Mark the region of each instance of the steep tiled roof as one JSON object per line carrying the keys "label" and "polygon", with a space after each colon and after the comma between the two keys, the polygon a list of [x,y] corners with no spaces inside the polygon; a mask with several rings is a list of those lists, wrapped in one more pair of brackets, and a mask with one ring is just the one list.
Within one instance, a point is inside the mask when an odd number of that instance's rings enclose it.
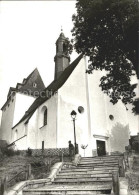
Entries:
{"label": "steep tiled roof", "polygon": [[[25,79],[23,79],[23,83],[17,83],[16,88],[10,87],[7,97],[7,101],[6,102],[1,109],[2,111],[3,109],[6,105],[7,105],[10,100],[11,96],[13,93],[14,92],[18,92],[22,94],[26,94],[27,96],[27,94],[34,97],[36,96],[33,96],[33,93],[37,91],[39,92],[45,89],[45,85],[44,84],[37,68],[35,68],[35,70]],[[33,83],[36,83],[36,88],[33,87]]]}
{"label": "steep tiled roof", "polygon": [[[23,80],[25,82],[21,84],[19,83],[17,84],[17,88],[19,85],[19,87],[18,91],[22,93],[29,94],[27,95],[32,95],[33,97],[34,92],[39,91],[39,92],[45,89],[45,85],[44,84],[37,68],[27,77],[27,78]],[[33,86],[34,82],[36,85],[36,87]]]}
{"label": "steep tiled roof", "polygon": [[46,92],[50,91],[53,94],[64,84],[71,74],[80,61],[82,59],[83,55],[81,55],[73,61],[63,72],[58,79],[53,81],[49,86],[42,91],[45,94],[47,94],[45,97],[38,97],[29,108],[26,112],[24,116],[22,118],[13,128],[26,119],[27,119],[26,123],[27,123],[37,108],[51,97],[52,96],[48,96],[48,93]]}

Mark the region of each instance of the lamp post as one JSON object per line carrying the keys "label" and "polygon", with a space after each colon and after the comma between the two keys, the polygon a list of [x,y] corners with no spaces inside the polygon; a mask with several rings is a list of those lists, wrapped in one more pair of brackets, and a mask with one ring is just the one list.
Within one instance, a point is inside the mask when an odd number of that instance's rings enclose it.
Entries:
{"label": "lamp post", "polygon": [[78,149],[76,141],[76,136],[75,125],[75,121],[77,113],[73,110],[71,113],[71,117],[73,120],[74,134],[74,140],[75,150],[75,154],[79,153],[78,152]]}

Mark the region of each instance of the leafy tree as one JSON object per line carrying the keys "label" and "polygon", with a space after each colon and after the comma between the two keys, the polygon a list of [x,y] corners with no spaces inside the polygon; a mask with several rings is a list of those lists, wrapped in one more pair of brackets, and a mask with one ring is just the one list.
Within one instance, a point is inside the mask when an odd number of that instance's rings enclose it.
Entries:
{"label": "leafy tree", "polygon": [[138,74],[137,53],[138,39],[137,40],[138,22],[138,0],[77,0],[76,7],[77,13],[72,16],[74,26],[72,30],[72,34],[74,38],[74,47],[78,53],[82,53],[90,57],[90,64],[87,71],[89,73],[93,73],[93,70],[105,70],[105,76],[101,77],[100,84],[102,91],[110,96],[110,100],[113,104],[117,103],[120,98],[125,105],[128,103],[132,103],[135,96],[134,90],[137,86],[131,84],[131,76],[137,74]]}

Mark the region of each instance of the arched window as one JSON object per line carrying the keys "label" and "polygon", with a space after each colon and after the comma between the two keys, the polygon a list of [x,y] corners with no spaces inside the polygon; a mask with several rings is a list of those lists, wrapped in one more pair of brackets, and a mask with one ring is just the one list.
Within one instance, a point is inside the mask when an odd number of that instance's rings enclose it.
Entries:
{"label": "arched window", "polygon": [[48,124],[48,110],[46,106],[43,106],[40,113],[40,117],[39,121],[40,127],[41,128],[46,125]]}
{"label": "arched window", "polygon": [[47,107],[44,112],[44,119],[43,124],[44,126],[47,125]]}

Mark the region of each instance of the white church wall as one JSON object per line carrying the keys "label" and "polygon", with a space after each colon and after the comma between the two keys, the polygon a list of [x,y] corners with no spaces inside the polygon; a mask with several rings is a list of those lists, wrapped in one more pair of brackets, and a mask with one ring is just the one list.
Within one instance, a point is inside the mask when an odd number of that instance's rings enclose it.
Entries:
{"label": "white church wall", "polygon": [[88,81],[89,95],[90,110],[91,118],[91,124],[92,136],[98,134],[96,135],[100,135],[107,136],[108,134],[107,124],[106,111],[105,99],[104,95],[101,90],[99,86],[100,82],[99,81],[100,76],[101,78],[102,73],[98,71],[94,71],[93,74],[87,74]]}
{"label": "white church wall", "polygon": [[3,109],[2,115],[1,124],[0,139],[5,140],[7,140],[8,143],[11,143],[12,136],[12,132],[11,129],[13,125],[14,109],[15,109],[16,95],[14,96],[12,95],[10,100],[8,101],[6,106]]}
{"label": "white church wall", "polygon": [[33,114],[29,120],[27,130],[27,147],[32,149],[36,149],[37,148],[38,138],[38,108]]}
{"label": "white church wall", "polygon": [[[129,120],[129,125],[130,135],[134,136],[132,135],[137,135],[139,132],[139,114],[137,115],[135,115],[132,111],[132,105],[128,105],[127,108],[128,106],[127,116],[128,122]],[[135,80],[133,84],[137,83],[137,88],[135,89],[136,97],[137,98],[139,98],[139,78],[138,81],[136,77]]]}
{"label": "white church wall", "polygon": [[[40,149],[42,146],[42,141],[44,141],[44,147],[47,148],[56,148],[56,131],[57,117],[56,112],[57,114],[57,96],[56,94],[53,96],[39,107],[33,114],[31,118],[29,119],[28,124],[25,125],[25,123],[27,119],[18,124],[12,131],[13,131],[13,141],[15,141],[15,134],[17,139],[21,138],[22,136],[27,135],[27,136],[20,140],[16,142],[16,149],[23,150],[28,148],[35,149]],[[48,112],[47,115],[47,125],[43,126],[42,124],[43,116],[42,109],[44,106],[47,107]],[[17,131],[17,136],[16,134]]]}
{"label": "white church wall", "polygon": [[[93,74],[87,74],[88,90],[89,101],[90,115],[91,136],[91,138],[92,149],[97,151],[97,140],[104,141],[105,141],[105,144],[106,152],[109,152],[109,140],[106,138],[109,136],[108,125],[107,117],[107,112],[105,100],[105,96],[102,92],[99,86],[100,83],[99,80],[102,74],[102,72],[97,71],[93,71]],[[86,67],[87,69],[87,64]]]}
{"label": "white church wall", "polygon": [[[68,143],[69,139],[74,145],[74,137],[73,122],[70,115],[71,111],[74,110],[77,112],[77,117],[75,122],[76,128],[76,141],[79,146],[79,151],[82,156],[83,154],[83,149],[81,149],[81,144],[85,145],[89,144],[88,142],[89,138],[88,117],[87,99],[86,88],[86,80],[85,67],[85,63],[84,59],[82,59],[72,73],[68,79],[65,83],[58,91],[58,110],[57,117],[58,115],[57,134],[57,147],[68,147]],[[81,106],[84,108],[84,112],[79,114],[78,109],[79,106]],[[86,150],[86,154],[87,156],[89,152],[90,154],[89,148],[88,146]]]}
{"label": "white church wall", "polygon": [[128,108],[129,110],[127,112],[127,119],[129,122],[129,131],[131,132],[129,132],[131,136],[136,135],[137,135],[138,132],[139,134],[139,115],[134,115],[136,114],[132,113],[132,105],[129,105]]}
{"label": "white church wall", "polygon": [[[109,97],[101,91],[101,89],[99,86],[100,82],[100,78],[103,74],[103,72],[94,71],[93,74],[89,75],[88,74],[89,89],[91,117],[91,121],[92,133],[94,135],[99,135],[108,136],[109,138],[106,142],[107,153],[108,152],[119,151],[123,152],[125,148],[125,146],[129,144],[129,128],[127,116],[126,109],[122,102],[119,101],[117,104],[113,105],[110,101]],[[123,137],[120,137],[120,131],[122,131],[122,133]],[[113,118],[111,121],[110,116],[110,114]],[[98,138],[97,138],[96,140],[102,140]]]}
{"label": "white church wall", "polygon": [[[16,144],[16,147],[15,148],[19,150],[26,150],[27,148],[36,149],[37,147],[37,139],[38,141],[37,134],[37,126],[38,114],[38,110],[36,110],[33,114],[31,118],[29,120],[27,124],[26,123],[26,122],[28,118],[23,121],[20,123],[14,128],[13,127],[12,133],[13,131],[12,135],[13,139],[11,140],[15,141],[17,139],[21,138],[23,139],[18,140],[15,144]],[[21,137],[25,136],[24,138]],[[17,131],[17,136],[16,134]],[[15,138],[16,136],[16,139]]]}
{"label": "white church wall", "polygon": [[[27,125],[25,125],[25,121],[22,122],[16,126],[16,127],[12,129],[12,142],[16,141],[15,143],[15,149],[18,150],[23,150],[28,148],[27,141],[27,136],[23,137],[25,134],[26,136],[26,133]],[[19,139],[21,140],[15,141],[18,139]],[[22,139],[20,139],[21,137]]]}
{"label": "white church wall", "polygon": [[24,94],[17,93],[16,96],[16,102],[15,106],[14,117],[13,126],[17,124],[22,117],[33,102],[35,98]]}
{"label": "white church wall", "polygon": [[[55,94],[48,100],[41,105],[38,109],[38,127],[37,144],[37,148],[41,148],[42,146],[42,141],[44,141],[44,147],[47,148],[56,148],[57,146],[56,141],[57,135],[56,131],[57,133],[57,94]],[[47,108],[47,124],[45,125],[43,125],[44,115],[44,107]]]}
{"label": "white church wall", "polygon": [[[110,134],[110,152],[117,151],[124,152],[125,150],[125,146],[129,145],[129,122],[127,118],[127,112],[125,107],[123,103],[120,100],[117,104],[113,105],[109,100],[110,100],[108,96],[107,98],[106,104],[107,108],[108,127]],[[111,114],[113,117],[113,119],[111,121],[110,116]]]}

